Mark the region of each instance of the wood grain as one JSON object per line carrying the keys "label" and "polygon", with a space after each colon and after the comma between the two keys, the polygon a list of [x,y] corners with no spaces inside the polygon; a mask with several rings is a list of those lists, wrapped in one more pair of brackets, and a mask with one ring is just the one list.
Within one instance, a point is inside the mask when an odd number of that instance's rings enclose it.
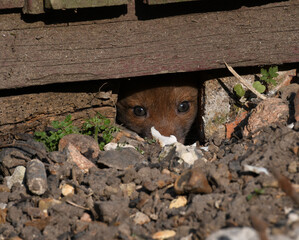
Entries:
{"label": "wood grain", "polygon": [[231,11],[200,13],[148,20],[128,20],[120,21],[116,19],[67,24],[46,24],[42,22],[24,23],[18,14],[8,15],[0,15],[0,89],[17,88],[55,83],[120,78],[179,72],[185,72],[224,68],[223,60],[234,67],[265,65],[299,62],[299,0],[275,3],[250,8],[244,7]]}

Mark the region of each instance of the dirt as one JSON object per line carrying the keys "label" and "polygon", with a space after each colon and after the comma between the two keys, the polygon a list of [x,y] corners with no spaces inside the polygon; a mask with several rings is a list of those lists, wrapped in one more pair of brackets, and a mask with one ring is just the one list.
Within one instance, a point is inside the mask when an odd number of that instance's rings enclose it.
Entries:
{"label": "dirt", "polygon": [[[299,231],[298,187],[299,181],[298,167],[299,129],[298,122],[290,129],[288,120],[295,114],[290,112],[290,116],[283,116],[280,121],[271,123],[244,137],[221,141],[212,138],[207,140],[208,151],[202,151],[203,156],[191,166],[178,160],[177,156],[172,149],[164,158],[160,158],[161,147],[156,143],[141,142],[137,140],[138,148],[119,148],[94,155],[94,151],[85,147],[81,153],[94,164],[85,172],[72,161],[66,148],[60,151],[48,153],[42,143],[35,142],[31,136],[21,134],[1,145],[0,160],[1,179],[0,192],[0,239],[167,239],[205,239],[209,236],[214,239],[234,239],[223,235],[214,238],[210,235],[221,229],[229,229],[234,226],[243,229],[249,227],[255,229],[260,239],[298,239]],[[20,166],[26,167],[25,178],[11,185],[9,177],[18,171],[24,171]],[[198,189],[197,182],[209,185],[207,193]],[[258,173],[251,170],[247,165],[264,168]],[[185,190],[179,194],[176,188],[184,186]],[[32,159],[36,159],[36,165],[32,164]]]}

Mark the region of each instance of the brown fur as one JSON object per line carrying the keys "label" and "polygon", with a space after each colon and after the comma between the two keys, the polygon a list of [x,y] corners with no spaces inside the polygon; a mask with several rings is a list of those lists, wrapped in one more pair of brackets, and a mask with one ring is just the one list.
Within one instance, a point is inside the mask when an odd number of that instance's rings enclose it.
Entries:
{"label": "brown fur", "polygon": [[[190,129],[197,115],[198,105],[198,89],[195,81],[183,80],[171,80],[167,81],[154,81],[150,82],[134,81],[128,81],[122,86],[117,105],[117,119],[128,128],[147,138],[152,138],[150,129],[153,125],[162,135],[167,136],[174,135],[177,137],[178,141],[184,143],[186,136]],[[147,116],[136,116],[134,113],[134,106],[141,106],[147,110]],[[189,110],[186,112],[179,112],[177,109],[179,104],[185,101],[189,101]]]}

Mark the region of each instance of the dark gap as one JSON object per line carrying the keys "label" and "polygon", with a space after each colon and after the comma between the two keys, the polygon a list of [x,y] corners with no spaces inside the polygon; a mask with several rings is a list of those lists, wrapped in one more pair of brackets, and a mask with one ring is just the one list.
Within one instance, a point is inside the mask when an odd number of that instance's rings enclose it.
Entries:
{"label": "dark gap", "polygon": [[[242,7],[253,7],[265,5],[271,3],[284,2],[288,0],[275,1],[271,0],[242,0],[238,1],[228,0],[216,0],[212,1],[204,0],[185,2],[154,5],[148,5],[143,3],[143,0],[135,0],[135,6],[136,16],[141,20],[146,20],[158,18],[197,13],[224,11],[229,11],[241,8]],[[44,14],[22,14],[22,8],[0,9],[0,14],[20,13],[23,20],[28,23],[39,21],[42,21],[46,24],[52,24],[87,21],[107,19],[117,18],[128,13],[128,5],[122,5],[118,6],[113,6],[90,8],[84,8],[60,10],[56,10],[46,9]]]}
{"label": "dark gap", "polygon": [[275,1],[271,0],[264,0],[266,1],[258,0],[242,0],[238,1],[228,0],[213,0],[215,1],[204,0],[185,2],[154,5],[148,5],[143,3],[143,0],[135,0],[136,8],[136,14],[140,20],[145,20],[165,17],[195,13],[213,12],[220,11],[229,11],[241,8],[242,7],[252,7],[264,5],[271,3],[283,2],[288,0]]}
{"label": "dark gap", "polygon": [[118,6],[109,6],[105,7],[87,8],[70,9],[64,10],[48,10],[43,14],[34,15],[26,14],[22,14],[22,18],[25,22],[30,23],[38,21],[42,21],[46,24],[53,24],[73,22],[89,21],[96,20],[108,19],[117,18],[123,15],[127,14],[128,10],[127,9],[127,5],[122,5]]}
{"label": "dark gap", "polygon": [[0,9],[0,14],[4,14],[2,15],[6,14],[21,13],[22,11],[22,9],[20,8],[13,8],[9,9]]}

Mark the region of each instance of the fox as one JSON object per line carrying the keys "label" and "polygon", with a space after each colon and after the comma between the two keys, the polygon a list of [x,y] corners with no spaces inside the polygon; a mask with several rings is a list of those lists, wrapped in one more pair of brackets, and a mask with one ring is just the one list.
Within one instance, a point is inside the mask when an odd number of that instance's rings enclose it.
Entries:
{"label": "fox", "polygon": [[118,99],[116,106],[117,111],[116,120],[127,128],[135,132],[144,138],[152,139],[151,131],[151,127],[155,127],[162,135],[167,136],[174,135],[179,143],[185,143],[186,137],[197,117],[198,113],[198,99],[199,97],[198,84],[196,80],[188,79],[170,79],[166,80],[144,81],[132,80],[128,80],[123,83],[120,88]]}

